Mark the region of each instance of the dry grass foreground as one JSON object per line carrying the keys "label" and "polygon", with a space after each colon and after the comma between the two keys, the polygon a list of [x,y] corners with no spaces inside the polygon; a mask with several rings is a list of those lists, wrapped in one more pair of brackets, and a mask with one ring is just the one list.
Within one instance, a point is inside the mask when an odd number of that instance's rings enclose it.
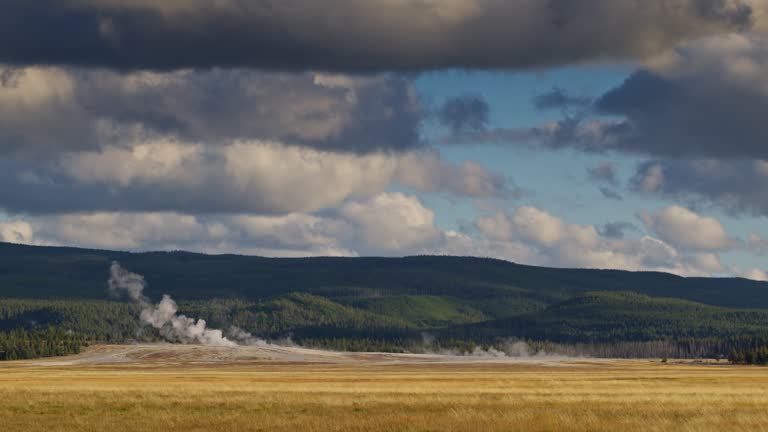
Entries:
{"label": "dry grass foreground", "polygon": [[477,362],[466,363],[362,358],[357,361],[316,363],[308,362],[278,362],[260,359],[203,361],[175,356],[164,358],[156,350],[154,355],[144,354],[146,361],[100,362],[53,361],[49,362],[9,362],[0,367],[0,430],[7,431],[239,431],[645,431],[768,430],[768,368],[681,364],[640,361]]}

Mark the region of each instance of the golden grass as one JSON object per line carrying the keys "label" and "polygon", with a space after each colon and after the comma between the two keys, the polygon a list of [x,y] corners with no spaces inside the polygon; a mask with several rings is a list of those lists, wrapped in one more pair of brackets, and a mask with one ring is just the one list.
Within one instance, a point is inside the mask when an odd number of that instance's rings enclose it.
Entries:
{"label": "golden grass", "polygon": [[0,369],[0,431],[15,431],[256,431],[647,431],[768,430],[768,369],[753,367],[666,365],[644,361],[619,361],[607,364],[575,364],[559,368],[530,365],[476,364],[427,365],[423,364],[380,365],[240,364],[160,366],[144,365],[13,367]]}

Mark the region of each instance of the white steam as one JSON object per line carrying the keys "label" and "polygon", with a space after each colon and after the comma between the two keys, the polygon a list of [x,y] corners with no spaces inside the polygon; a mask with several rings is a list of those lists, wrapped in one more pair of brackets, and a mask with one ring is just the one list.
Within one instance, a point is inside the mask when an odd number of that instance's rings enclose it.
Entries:
{"label": "white steam", "polygon": [[143,276],[128,271],[120,266],[118,262],[113,261],[110,270],[110,278],[108,282],[109,290],[110,294],[115,297],[120,297],[124,294],[135,302],[143,304],[150,302],[147,298],[143,296],[143,291],[146,284]]}
{"label": "white steam", "polygon": [[497,342],[494,346],[483,347],[476,345],[472,351],[455,349],[449,349],[440,347],[436,337],[432,334],[425,332],[422,335],[422,348],[424,353],[428,354],[445,356],[450,357],[460,357],[484,359],[502,359],[517,360],[528,359],[532,360],[543,359],[578,359],[585,358],[584,354],[576,350],[572,350],[566,354],[545,351],[544,349],[537,349],[527,343],[527,342],[512,338]]}
{"label": "white steam", "polygon": [[228,331],[227,335],[230,340],[235,340],[239,345],[258,346],[267,346],[272,345],[263,339],[255,337],[250,333],[236,326],[231,326]]}
{"label": "white steam", "polygon": [[142,321],[160,330],[161,334],[168,340],[186,343],[197,343],[210,346],[238,346],[236,343],[224,337],[222,330],[206,328],[206,320],[190,318],[184,315],[177,315],[177,305],[170,296],[164,295],[160,303],[154,306],[150,305],[142,310],[140,316]]}
{"label": "white steam", "polygon": [[525,358],[546,356],[547,354],[541,351],[535,352],[526,342],[509,340],[503,343],[500,348],[490,347],[484,349],[480,347],[477,347],[469,354],[474,357],[491,358]]}
{"label": "white steam", "polygon": [[[118,262],[113,262],[110,269],[109,290],[112,294],[117,296],[124,294],[142,307],[140,318],[142,322],[159,330],[161,334],[165,339],[173,342],[194,343],[211,346],[224,346],[233,347],[239,344],[225,337],[221,330],[207,328],[206,320],[193,318],[177,314],[178,308],[176,303],[169,295],[164,295],[160,303],[153,305],[143,293],[146,282],[142,276],[122,268]],[[255,339],[248,333],[238,329],[238,340],[250,341]]]}

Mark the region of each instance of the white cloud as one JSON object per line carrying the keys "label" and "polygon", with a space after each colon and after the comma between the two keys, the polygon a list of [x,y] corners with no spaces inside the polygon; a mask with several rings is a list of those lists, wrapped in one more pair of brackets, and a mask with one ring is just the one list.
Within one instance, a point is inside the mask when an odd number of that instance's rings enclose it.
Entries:
{"label": "white cloud", "polygon": [[400,251],[416,251],[421,250],[440,239],[441,233],[434,224],[434,212],[424,207],[416,198],[399,193],[388,193],[379,195],[361,202],[351,202],[344,205],[339,209],[340,216],[354,226],[353,235],[356,244],[360,245],[361,250],[367,253],[390,253]]}
{"label": "white cloud", "polygon": [[207,242],[216,242],[222,233],[194,216],[165,213],[92,213],[90,214],[71,214],[53,217],[32,218],[32,225],[35,229],[34,238],[45,243],[85,245],[91,247],[130,250],[159,247],[165,250],[182,249],[184,245],[193,242],[197,238]]}
{"label": "white cloud", "polygon": [[325,153],[297,147],[283,147],[273,143],[259,143],[237,142],[224,150],[224,171],[231,179],[235,190],[242,195],[251,195],[250,199],[259,199],[266,209],[275,209],[276,214],[294,211],[309,211],[338,205],[347,198],[369,196],[386,189],[395,174],[398,160],[383,154],[361,156],[350,154]]}
{"label": "white cloud", "polygon": [[[493,256],[514,260],[523,257],[525,263],[562,267],[582,267],[633,270],[662,271],[685,275],[708,275],[720,273],[722,269],[717,256],[713,254],[686,255],[661,239],[645,236],[638,239],[630,238],[616,238],[603,235],[592,225],[571,224],[543,210],[531,207],[520,207],[512,213],[499,212],[488,216],[478,218],[475,225],[479,233],[476,243],[480,245]],[[506,250],[511,251],[510,255],[504,254]]]}
{"label": "white cloud", "polygon": [[764,237],[759,234],[755,233],[751,233],[748,237],[747,242],[747,247],[751,252],[761,256],[768,254],[768,238]]}
{"label": "white cloud", "polygon": [[179,181],[183,176],[185,183],[202,169],[201,160],[205,149],[199,145],[184,145],[175,140],[159,139],[154,141],[140,143],[133,146],[126,147],[109,146],[99,151],[64,154],[59,164],[70,177],[85,183],[106,183],[118,186],[128,186],[137,182],[148,183],[169,180]]}
{"label": "white cloud", "polygon": [[323,215],[299,213],[276,216],[230,215],[197,216],[167,212],[131,213],[105,212],[29,217],[25,220],[15,220],[0,223],[0,239],[11,242],[37,244],[75,245],[88,247],[130,250],[173,250],[180,249],[216,253],[235,252],[275,256],[353,255],[362,254],[403,255],[428,250],[441,241],[442,233],[434,224],[434,213],[422,205],[415,197],[397,193],[383,193],[367,199],[348,201],[335,211],[330,211]]}
{"label": "white cloud", "polygon": [[764,271],[754,268],[743,271],[739,272],[738,271],[737,275],[744,278],[753,280],[758,281],[768,281],[768,274]]}
{"label": "white cloud", "polygon": [[9,212],[52,213],[107,211],[166,211],[196,214],[211,213],[284,214],[296,212],[308,212],[337,207],[346,200],[373,196],[397,184],[428,193],[443,193],[474,198],[489,197],[515,197],[517,192],[505,178],[473,162],[454,164],[442,159],[437,151],[414,151],[402,153],[380,152],[362,154],[324,151],[269,141],[239,141],[213,147],[166,138],[123,145],[107,146],[100,150],[67,153],[52,164],[8,165],[0,178],[8,186],[0,190],[0,202]]}
{"label": "white cloud", "polygon": [[346,201],[337,209],[314,213],[293,213],[279,216],[223,215],[196,216],[173,213],[101,213],[36,216],[0,223],[0,234],[4,240],[36,244],[71,245],[90,247],[138,250],[187,250],[211,253],[237,253],[271,256],[398,256],[418,254],[442,254],[493,257],[525,264],[560,267],[595,268],[669,272],[686,276],[707,276],[729,274],[746,275],[751,278],[760,278],[758,271],[745,272],[722,264],[718,255],[711,252],[687,253],[661,239],[645,235],[638,238],[616,238],[603,235],[592,225],[573,224],[535,207],[521,207],[510,213],[500,212],[477,218],[474,228],[460,231],[444,230],[435,224],[435,214],[415,197],[399,193],[382,193],[372,197]]}
{"label": "white cloud", "polygon": [[0,222],[0,240],[4,242],[13,243],[24,243],[28,244],[33,242],[33,228],[28,222],[21,220],[11,220],[9,221]]}
{"label": "white cloud", "polygon": [[693,256],[692,261],[695,266],[702,269],[712,273],[719,273],[723,271],[723,266],[721,262],[719,257],[715,254],[711,253],[707,253],[703,254],[698,254]]}
{"label": "white cloud", "polygon": [[733,247],[737,241],[730,238],[721,223],[716,219],[699,215],[685,208],[673,205],[659,210],[653,213],[642,211],[638,215],[645,225],[647,229],[663,240],[677,247],[690,250],[699,250],[722,251]]}
{"label": "white cloud", "polygon": [[488,171],[484,166],[472,161],[465,161],[459,165],[450,164],[440,158],[440,154],[435,151],[425,151],[405,154],[399,158],[397,171],[395,175],[401,184],[426,192],[434,192],[447,191],[459,196],[476,197],[490,197],[499,196],[515,197],[521,194],[519,190],[508,189],[507,179],[502,175]]}

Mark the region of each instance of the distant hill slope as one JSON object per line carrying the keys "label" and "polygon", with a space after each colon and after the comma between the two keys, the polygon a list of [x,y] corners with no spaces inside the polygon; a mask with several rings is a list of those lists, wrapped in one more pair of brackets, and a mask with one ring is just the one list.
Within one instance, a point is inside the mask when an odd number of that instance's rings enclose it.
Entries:
{"label": "distant hill slope", "polygon": [[[365,304],[378,311],[406,307],[410,314],[417,313],[424,303],[407,296],[425,296],[442,297],[435,319],[453,319],[457,313],[475,316],[502,317],[545,307],[591,291],[630,291],[656,297],[678,298],[716,306],[736,308],[768,308],[768,283],[735,278],[685,278],[663,273],[547,268],[521,265],[499,260],[467,257],[422,256],[401,258],[269,258],[227,255],[215,256],[183,252],[132,253],[68,248],[27,246],[0,243],[0,297],[105,299],[109,263],[118,259],[127,269],[144,275],[149,284],[146,293],[154,298],[167,293],[178,299],[240,298],[250,300],[261,300],[284,294],[302,292],[360,306]],[[458,299],[473,311],[450,311]],[[406,296],[384,302],[381,297]]]}
{"label": "distant hill slope", "polygon": [[454,327],[446,330],[451,336],[474,340],[491,340],[511,334],[521,338],[537,340],[552,340],[562,342],[588,342],[604,343],[618,341],[637,341],[703,339],[765,338],[768,334],[768,309],[735,309],[712,306],[679,299],[652,297],[631,292],[590,292],[553,305],[539,311],[510,318]]}
{"label": "distant hill slope", "polygon": [[26,246],[0,243],[0,358],[25,358],[51,353],[73,352],[81,343],[100,342],[153,341],[162,337],[161,333],[139,323],[139,306],[109,299],[106,288],[110,264],[115,259],[131,271],[142,274],[149,283],[144,293],[156,302],[166,293],[179,302],[180,313],[205,320],[214,328],[225,330],[240,329],[270,340],[289,338],[306,345],[344,350],[393,351],[446,348],[472,351],[479,344],[500,346],[512,339],[526,339],[538,344],[591,344],[588,353],[610,356],[720,356],[734,348],[751,348],[757,343],[768,343],[768,283],[737,279],[684,278],[662,273],[542,268],[483,258],[436,256],[393,258],[319,258],[287,259],[227,255],[213,256],[183,252],[134,253],[68,248]]}

